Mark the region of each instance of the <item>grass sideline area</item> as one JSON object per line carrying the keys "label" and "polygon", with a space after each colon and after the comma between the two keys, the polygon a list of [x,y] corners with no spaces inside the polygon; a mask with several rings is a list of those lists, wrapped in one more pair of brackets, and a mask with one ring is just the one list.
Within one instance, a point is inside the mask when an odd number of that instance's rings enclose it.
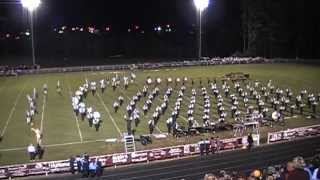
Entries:
{"label": "grass sideline area", "polygon": [[[171,69],[147,70],[140,70],[136,71],[137,78],[135,84],[130,84],[127,90],[122,87],[113,92],[109,85],[103,95],[99,90],[97,96],[88,95],[86,102],[94,107],[102,114],[102,126],[98,132],[88,126],[88,122],[76,119],[72,109],[70,95],[83,83],[85,79],[98,81],[103,78],[114,76],[115,71],[68,73],[33,75],[14,77],[0,77],[0,93],[1,97],[0,106],[0,112],[2,116],[0,120],[0,133],[4,136],[0,146],[0,165],[30,162],[26,149],[29,143],[35,143],[34,133],[30,131],[30,126],[25,123],[25,112],[28,106],[26,96],[32,93],[33,88],[37,88],[39,95],[37,102],[38,112],[34,121],[34,126],[43,128],[43,143],[45,147],[44,161],[51,160],[67,159],[72,155],[80,154],[85,152],[91,155],[114,153],[124,151],[123,143],[107,144],[103,141],[107,138],[121,138],[111,119],[113,119],[122,132],[126,132],[126,123],[123,119],[129,99],[136,94],[138,89],[142,90],[145,81],[148,76],[165,78],[170,77],[174,78],[187,76],[194,79],[198,91],[195,109],[195,118],[201,123],[203,99],[200,94],[199,78],[202,78],[203,84],[207,86],[207,76],[211,79],[217,78],[219,87],[221,87],[221,76],[231,72],[241,72],[249,74],[251,81],[258,80],[265,84],[270,80],[277,86],[284,89],[291,88],[295,96],[301,89],[305,89],[316,94],[320,93],[320,66],[315,66],[296,64],[249,64],[245,65],[225,65],[201,67],[187,67]],[[137,151],[145,149],[197,142],[201,138],[214,136],[227,137],[233,137],[233,131],[214,134],[206,134],[189,138],[177,138],[170,137],[165,140],[157,140],[145,147],[136,142]],[[261,127],[262,141],[266,141],[267,132],[290,128],[319,124],[320,119],[307,119],[299,115],[298,117],[287,120],[285,126]],[[160,95],[155,100],[146,117],[142,115],[140,124],[136,129],[136,134],[148,134],[148,121],[157,106],[161,102],[162,96],[166,88],[166,82],[159,85]],[[170,115],[173,106],[180,86],[176,87],[172,83],[174,90],[169,102],[169,107],[165,115],[160,117],[155,133],[166,132],[166,120]],[[187,112],[189,100],[187,98],[191,96],[191,84],[189,81],[178,121],[182,125],[187,126],[187,123],[183,117],[187,117]],[[125,98],[124,105],[120,107],[118,113],[114,113],[112,105],[120,94]],[[45,100],[41,90],[44,83],[48,83],[48,96]],[[55,92],[58,79],[62,86],[62,96]],[[142,98],[137,105],[141,110],[146,98]],[[215,103],[212,99],[213,117],[216,117]],[[126,71],[117,71],[119,76],[130,74]],[[228,122],[232,120],[228,112]],[[316,112],[320,113],[319,106]],[[305,108],[309,113],[309,108]]]}

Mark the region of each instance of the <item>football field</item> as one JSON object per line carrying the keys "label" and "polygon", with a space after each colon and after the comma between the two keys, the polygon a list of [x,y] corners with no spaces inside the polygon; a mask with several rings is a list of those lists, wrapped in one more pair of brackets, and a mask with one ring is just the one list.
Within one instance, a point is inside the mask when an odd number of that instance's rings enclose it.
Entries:
{"label": "football field", "polygon": [[[175,78],[189,77],[189,81],[186,84],[186,91],[182,103],[178,123],[182,126],[188,127],[187,112],[192,88],[196,89],[197,93],[194,117],[198,122],[202,122],[203,108],[203,100],[199,83],[201,78],[202,84],[207,87],[212,103],[212,109],[211,114],[213,119],[217,119],[216,102],[207,83],[207,79],[217,79],[217,85],[221,88],[221,78],[226,74],[232,72],[242,72],[250,75],[250,82],[259,81],[265,86],[270,79],[275,86],[283,89],[290,88],[294,94],[293,99],[304,89],[317,95],[320,91],[320,66],[290,64],[250,64],[246,65],[229,65],[189,67],[152,70],[137,70],[135,73],[137,77],[134,83],[130,83],[128,89],[124,89],[123,84],[114,91],[109,84],[103,94],[99,87],[96,95],[88,94],[85,103],[95,108],[101,115],[102,122],[99,131],[89,126],[87,120],[83,120],[73,112],[71,104],[71,96],[86,80],[99,82],[103,78],[118,76],[130,76],[130,71],[108,71],[30,75],[14,77],[0,77],[0,132],[3,138],[0,144],[0,165],[29,162],[29,157],[25,148],[31,143],[36,144],[35,134],[31,131],[31,127],[42,129],[43,134],[42,143],[45,148],[44,160],[52,160],[65,159],[71,156],[86,152],[92,155],[120,152],[124,150],[123,143],[106,143],[104,139],[111,138],[119,139],[126,130],[126,123],[123,117],[126,113],[126,108],[133,95],[142,90],[147,77],[162,78],[163,82],[159,85],[160,95],[155,98],[152,105],[146,116],[141,112],[140,124],[135,129],[136,135],[149,134],[148,122],[157,106],[161,104],[163,95],[167,88],[165,80],[170,77]],[[169,84],[174,90],[169,99],[169,105],[165,114],[161,116],[153,133],[167,133],[166,121],[170,116],[181,85]],[[308,119],[304,117],[312,112],[306,106],[304,115],[292,119],[288,119],[285,126],[274,127],[274,129],[265,129],[264,132],[268,131],[311,125],[320,123],[320,119]],[[36,101],[38,112],[34,118],[32,127],[26,123],[25,116],[28,107],[27,94],[32,95],[34,87],[39,92]],[[159,146],[173,145],[187,142],[170,138],[166,140],[157,141],[152,145],[145,147],[137,144],[137,150]],[[124,103],[116,114],[112,104],[120,96],[124,96]],[[41,91],[44,83],[48,84],[48,94],[46,98]],[[137,104],[137,108],[141,111],[147,96],[142,98]],[[62,90],[61,95],[56,92],[57,81],[61,82]],[[226,121],[234,122],[229,114]],[[230,80],[229,84],[234,94],[233,84]],[[193,143],[198,138],[186,140]],[[149,92],[156,86],[149,85]],[[190,78],[194,79],[195,85],[191,84]],[[230,109],[230,104],[226,102],[225,106]],[[320,111],[320,107],[317,107],[318,116]],[[240,111],[245,112],[243,106]],[[249,101],[253,104],[254,100]]]}

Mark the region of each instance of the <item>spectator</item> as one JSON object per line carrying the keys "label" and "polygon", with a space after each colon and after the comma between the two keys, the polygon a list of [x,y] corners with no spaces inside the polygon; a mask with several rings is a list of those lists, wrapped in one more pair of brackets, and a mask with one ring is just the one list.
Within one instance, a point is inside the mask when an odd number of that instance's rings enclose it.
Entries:
{"label": "spectator", "polygon": [[85,158],[83,159],[82,168],[82,176],[83,178],[87,178],[89,175],[89,162],[87,158]]}
{"label": "spectator", "polygon": [[71,155],[69,162],[70,167],[70,171],[73,175],[75,172],[74,164],[75,162],[75,158],[72,156]]}
{"label": "spectator", "polygon": [[205,144],[202,138],[198,143],[200,152],[200,155],[203,156],[204,154],[205,146]]}
{"label": "spectator", "polygon": [[210,142],[211,150],[212,154],[214,154],[216,150],[217,146],[216,140],[212,137],[211,136]]}
{"label": "spectator", "polygon": [[222,139],[221,141],[218,135],[216,138],[216,142],[217,146],[216,152],[220,152],[218,151],[223,150],[224,146],[223,145]]}
{"label": "spectator", "polygon": [[314,180],[320,180],[320,174],[319,167],[314,170],[314,171],[311,179]]}
{"label": "spectator", "polygon": [[30,157],[30,160],[33,161],[35,160],[36,153],[36,149],[33,144],[30,144],[27,149],[28,152]]}
{"label": "spectator", "polygon": [[44,149],[39,145],[41,144],[37,144],[36,151],[36,155],[38,155],[38,158],[41,160],[43,156],[44,152]]}
{"label": "spectator", "polygon": [[303,158],[299,157],[295,157],[293,161],[288,163],[287,166],[287,168],[288,172],[286,176],[286,180],[309,180],[309,176],[307,172],[304,169],[305,164]]}
{"label": "spectator", "polygon": [[204,146],[206,155],[208,155],[210,150],[210,142],[207,138],[204,142]]}
{"label": "spectator", "polygon": [[91,177],[95,177],[96,175],[97,165],[95,159],[91,159],[90,163],[89,164],[89,176]]}
{"label": "spectator", "polygon": [[290,175],[291,174],[292,174],[294,170],[295,170],[294,165],[292,161],[288,161],[290,162],[287,162],[285,173],[284,178],[285,180],[289,180],[288,179]]}
{"label": "spectator", "polygon": [[78,155],[77,155],[75,160],[77,165],[77,169],[78,173],[81,173],[82,171],[82,160],[80,156]]}
{"label": "spectator", "polygon": [[253,145],[253,138],[251,133],[250,133],[247,138],[248,144],[248,148],[250,151]]}
{"label": "spectator", "polygon": [[210,173],[211,174],[207,174],[204,176],[204,180],[218,180],[218,178],[214,175]]}
{"label": "spectator", "polygon": [[260,179],[262,176],[262,174],[260,170],[254,170],[250,175],[251,178],[256,179]]}
{"label": "spectator", "polygon": [[100,177],[103,173],[103,169],[101,161],[98,159],[97,158],[96,165],[96,173],[97,177]]}

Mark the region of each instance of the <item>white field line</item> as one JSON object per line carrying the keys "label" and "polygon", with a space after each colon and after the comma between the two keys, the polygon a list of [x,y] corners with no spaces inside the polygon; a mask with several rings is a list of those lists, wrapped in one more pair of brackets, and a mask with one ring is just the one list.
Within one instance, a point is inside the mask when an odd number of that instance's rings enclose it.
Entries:
{"label": "white field line", "polygon": [[[85,144],[97,142],[103,142],[106,140],[104,139],[100,139],[96,140],[84,141],[72,142],[64,143],[54,144],[42,145],[45,147],[56,147],[65,146],[72,145],[81,144]],[[0,149],[0,152],[18,151],[19,150],[26,150],[26,147],[18,147],[16,148]]]}
{"label": "white field line", "polygon": [[[186,122],[188,122],[188,120],[183,116],[179,115],[179,117],[180,117]],[[174,110],[169,106],[169,108],[172,112]]]}
{"label": "white field line", "polygon": [[100,101],[100,102],[103,106],[105,110],[109,116],[113,124],[118,132],[120,136],[121,138],[122,136],[122,135],[121,131],[115,121],[110,112],[108,108],[105,104],[103,100],[99,94],[100,93],[96,93]]}
{"label": "white field line", "polygon": [[43,97],[43,101],[42,110],[41,119],[40,126],[40,130],[43,134],[43,127],[44,115],[46,103],[46,98],[47,98],[44,94]]}
{"label": "white field line", "polygon": [[[107,106],[106,106],[104,101],[99,94],[100,93],[96,93],[100,101],[100,102],[103,106],[108,115],[112,122],[114,126],[118,132],[120,136],[121,138],[122,136],[122,134],[120,129],[112,116]],[[87,75],[85,73],[85,79],[88,79]]]}
{"label": "white field line", "polygon": [[[120,90],[122,93],[123,94],[126,96],[129,101],[131,100],[129,96],[122,90]],[[158,126],[155,126],[156,130],[160,132],[161,133],[163,133],[159,128]],[[140,110],[140,112],[141,112],[141,111]]]}
{"label": "white field line", "polygon": [[[74,114],[76,113],[72,113],[75,119],[78,132],[80,138],[80,142],[83,142],[83,138],[79,123],[79,121],[76,115]],[[66,82],[67,80],[67,85],[69,90],[70,98],[72,95],[70,84],[67,78],[65,76]]]}
{"label": "white field line", "polygon": [[23,87],[19,93],[16,98],[13,106],[10,112],[9,116],[3,129],[2,130],[0,137],[3,137],[5,133],[9,123],[11,120],[14,112],[16,108],[17,104],[21,97],[22,93],[24,90],[26,86],[26,82]]}
{"label": "white field line", "polygon": [[[180,117],[186,122],[188,122],[188,120],[183,116],[179,115],[179,117]],[[172,111],[174,110],[170,107],[168,108]]]}

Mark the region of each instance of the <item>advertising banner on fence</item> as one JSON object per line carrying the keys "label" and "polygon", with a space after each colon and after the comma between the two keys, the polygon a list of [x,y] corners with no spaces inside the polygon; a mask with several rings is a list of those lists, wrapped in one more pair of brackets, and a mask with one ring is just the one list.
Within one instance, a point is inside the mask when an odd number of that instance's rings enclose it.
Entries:
{"label": "advertising banner on fence", "polygon": [[[151,161],[162,160],[192,155],[200,153],[199,149],[198,144],[188,144],[184,145],[164,148],[132,152],[134,153],[122,153],[109,155],[95,156],[91,157],[91,159],[95,159],[100,161],[103,167],[108,167],[121,165],[125,165],[135,163],[141,163]],[[53,173],[59,173],[68,172],[70,169],[70,164],[69,160],[62,160],[58,161],[40,162],[19,165],[15,165],[0,167],[0,179],[12,177],[18,177],[38,175],[45,175]],[[221,150],[226,150],[243,148],[246,144],[246,137],[240,137],[236,138],[226,139],[221,140]]]}
{"label": "advertising banner on fence", "polygon": [[320,135],[320,125],[315,125],[313,126],[304,127],[298,128],[285,130],[276,132],[268,133],[268,144],[271,143],[283,141],[291,140],[295,138],[312,136],[319,135]]}

